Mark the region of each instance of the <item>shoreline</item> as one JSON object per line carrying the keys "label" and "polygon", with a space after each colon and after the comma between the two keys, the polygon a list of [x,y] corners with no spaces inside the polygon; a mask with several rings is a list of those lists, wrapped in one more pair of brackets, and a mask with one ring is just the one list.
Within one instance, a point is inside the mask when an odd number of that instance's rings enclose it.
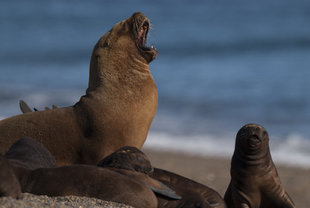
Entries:
{"label": "shoreline", "polygon": [[[191,179],[202,184],[206,185],[215,190],[223,197],[230,181],[230,159],[214,157],[207,157],[187,154],[182,152],[182,153],[154,150],[147,148],[143,148],[144,153],[148,156],[153,166],[173,172]],[[284,188],[293,200],[296,206],[300,208],[307,208],[310,203],[310,192],[309,188],[310,180],[310,169],[305,169],[298,167],[286,166],[282,164],[279,165],[275,163],[279,175]]]}

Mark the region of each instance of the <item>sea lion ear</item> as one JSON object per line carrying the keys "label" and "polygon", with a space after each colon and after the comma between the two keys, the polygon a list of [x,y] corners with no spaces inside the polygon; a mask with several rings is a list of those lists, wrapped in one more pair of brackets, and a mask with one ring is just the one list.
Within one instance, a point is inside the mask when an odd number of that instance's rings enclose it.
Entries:
{"label": "sea lion ear", "polygon": [[182,199],[182,197],[178,195],[177,195],[175,191],[171,189],[167,186],[159,181],[154,179],[150,177],[148,177],[145,182],[150,188],[153,192],[162,196],[168,197],[168,198],[177,200]]}

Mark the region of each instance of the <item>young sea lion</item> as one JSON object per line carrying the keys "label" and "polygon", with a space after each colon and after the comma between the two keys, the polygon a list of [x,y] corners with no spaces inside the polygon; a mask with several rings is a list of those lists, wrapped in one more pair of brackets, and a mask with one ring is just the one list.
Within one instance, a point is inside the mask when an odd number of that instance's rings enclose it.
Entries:
{"label": "young sea lion", "polygon": [[28,136],[36,139],[41,143],[55,156],[57,164],[61,165],[77,163],[94,164],[117,149],[123,146],[133,146],[141,148],[145,140],[157,107],[157,89],[149,69],[149,63],[156,57],[157,53],[153,47],[146,47],[146,40],[150,24],[149,19],[141,13],[134,13],[131,17],[118,23],[98,41],[93,50],[90,65],[89,85],[85,95],[81,97],[80,101],[73,106],[62,108],[55,108],[50,110],[27,113],[5,119],[0,121],[0,153],[5,153],[16,140],[24,136]]}
{"label": "young sea lion", "polygon": [[4,156],[0,154],[0,197],[9,196],[10,196],[14,198],[19,198],[21,195],[21,187],[19,182],[16,176],[12,167],[5,157]]}
{"label": "young sea lion", "polygon": [[[163,170],[156,168],[153,169],[146,155],[142,152],[136,148],[130,147],[123,147],[116,151],[112,154],[99,163],[98,166],[105,167],[115,167],[117,168],[121,166],[129,170],[133,170],[143,172],[147,174],[156,180],[161,182],[176,192],[174,193],[182,197],[177,200],[173,197],[171,197],[171,193],[161,191],[162,194],[155,192],[158,200],[158,208],[176,208],[174,207],[182,208],[226,208],[225,202],[222,198],[217,192],[210,188],[186,178],[168,171]],[[139,166],[135,165],[139,161],[145,161],[143,166]]]}
{"label": "young sea lion", "polygon": [[[10,159],[0,156],[0,175],[5,172],[5,180],[0,180],[0,191],[3,191],[3,195],[14,196],[15,192],[7,188],[21,187],[21,191],[39,195],[58,196],[65,196],[69,195],[93,197],[106,200],[127,204],[139,208],[143,208],[148,207],[153,208],[157,207],[157,199],[153,192],[164,196],[168,198],[179,199],[180,197],[172,190],[160,182],[152,178],[145,174],[149,169],[149,162],[142,158],[137,158],[130,161],[123,161],[126,157],[117,157],[118,165],[108,165],[104,168],[96,166],[86,165],[75,165],[58,167],[50,166],[53,168],[41,168],[33,169],[34,165],[38,167],[42,165],[47,166],[51,164],[54,158],[49,158],[50,154],[42,145],[38,145],[38,142],[31,138],[25,138],[17,141],[9,150]],[[40,155],[47,159],[41,161],[36,159],[34,155]],[[23,155],[31,155],[25,160]],[[15,183],[11,181],[15,178]],[[47,161],[46,165],[42,164]]]}
{"label": "young sea lion", "polygon": [[247,124],[241,128],[237,134],[236,139],[235,150],[232,158],[231,167],[231,181],[227,190],[224,198],[229,208],[294,208],[295,206],[291,199],[284,189],[282,185],[275,166],[272,160],[269,148],[269,137],[267,131],[262,126],[255,124]]}
{"label": "young sea lion", "polygon": [[36,140],[32,138],[28,137],[24,137],[18,140],[13,144],[5,155],[6,158],[10,160],[11,163],[16,163],[28,169],[35,170],[33,169],[44,168],[52,168],[57,167],[56,161],[54,157],[51,154],[43,145]]}

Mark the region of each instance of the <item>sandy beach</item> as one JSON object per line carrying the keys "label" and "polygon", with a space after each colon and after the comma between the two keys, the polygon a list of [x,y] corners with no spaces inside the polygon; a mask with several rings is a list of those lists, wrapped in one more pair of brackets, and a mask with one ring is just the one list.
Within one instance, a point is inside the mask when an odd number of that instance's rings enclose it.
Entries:
{"label": "sandy beach", "polygon": [[[150,159],[154,167],[165,169],[189,178],[208,186],[219,192],[223,197],[230,180],[230,160],[220,158],[204,157],[174,153],[156,151],[148,149],[143,149]],[[286,190],[291,197],[298,208],[305,208],[309,207],[310,201],[310,169],[305,169],[294,167],[281,166],[276,164],[281,180]]]}

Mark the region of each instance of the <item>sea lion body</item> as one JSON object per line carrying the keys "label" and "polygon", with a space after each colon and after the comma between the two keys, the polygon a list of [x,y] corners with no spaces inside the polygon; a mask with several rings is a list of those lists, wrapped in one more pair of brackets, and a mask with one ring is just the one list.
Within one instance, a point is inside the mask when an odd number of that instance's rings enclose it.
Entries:
{"label": "sea lion body", "polygon": [[163,208],[176,208],[174,207],[183,208],[225,208],[227,207],[222,197],[215,190],[184,177],[168,171],[157,168],[154,168],[154,172],[152,173],[151,177],[165,184],[169,187],[176,192],[176,194],[183,198],[179,200],[174,200],[166,198],[167,197],[158,196],[158,207]]}
{"label": "sea lion body", "polygon": [[127,204],[139,208],[143,208],[148,207],[153,208],[157,207],[157,199],[154,193],[158,193],[164,195],[168,198],[179,199],[180,197],[172,190],[160,182],[148,176],[146,173],[152,170],[150,163],[143,157],[131,158],[130,162],[126,157],[132,149],[139,151],[134,147],[124,147],[120,149],[123,154],[110,163],[109,156],[100,163],[106,164],[106,168],[89,165],[74,165],[58,167],[55,166],[55,160],[48,150],[36,140],[28,137],[19,140],[13,144],[5,156],[0,156],[0,175],[6,180],[0,180],[0,196],[10,196],[17,197],[21,192],[25,192],[39,195],[58,196],[66,196],[71,195],[92,197]]}
{"label": "sea lion body", "polygon": [[90,65],[89,85],[85,95],[81,97],[80,101],[73,106],[62,108],[55,108],[50,110],[27,113],[0,120],[0,153],[5,153],[12,144],[21,137],[28,136],[36,139],[40,142],[55,156],[57,164],[61,165],[77,163],[94,164],[117,149],[123,146],[133,146],[141,148],[145,140],[157,107],[157,89],[149,69],[149,62],[155,58],[157,53],[154,49],[145,47],[146,37],[150,23],[146,16],[140,13],[136,13],[131,17],[118,23],[98,41],[93,50]]}
{"label": "sea lion body", "polygon": [[239,130],[236,139],[235,152],[234,152],[231,164],[231,181],[224,198],[229,208],[294,208],[295,206],[291,199],[284,189],[282,185],[275,166],[272,160],[269,148],[269,137],[267,131],[262,126],[255,124],[247,124]]}
{"label": "sea lion body", "polygon": [[[225,202],[219,194],[215,191],[210,188],[186,178],[170,172],[160,169],[152,167],[146,155],[141,151],[136,148],[132,147],[123,147],[116,151],[112,154],[102,160],[98,165],[98,166],[106,168],[107,167],[117,168],[122,167],[128,170],[142,172],[146,174],[156,181],[160,181],[175,192],[167,192],[170,190],[162,190],[158,192],[155,191],[158,201],[158,208],[176,208],[174,207],[182,208],[226,208]],[[174,197],[175,195],[180,196],[180,198]],[[143,165],[136,165],[141,164]]]}

